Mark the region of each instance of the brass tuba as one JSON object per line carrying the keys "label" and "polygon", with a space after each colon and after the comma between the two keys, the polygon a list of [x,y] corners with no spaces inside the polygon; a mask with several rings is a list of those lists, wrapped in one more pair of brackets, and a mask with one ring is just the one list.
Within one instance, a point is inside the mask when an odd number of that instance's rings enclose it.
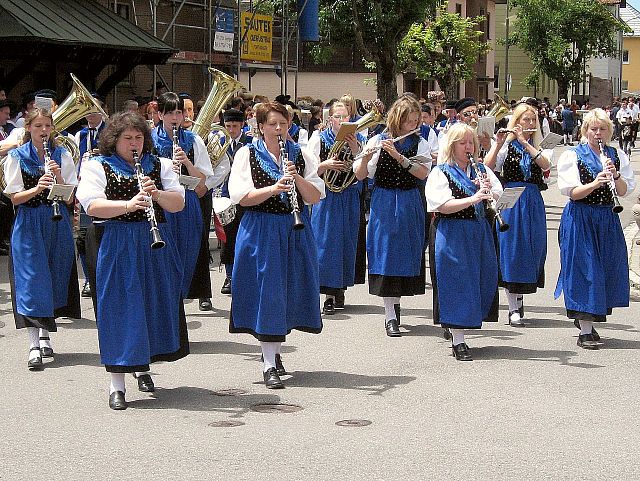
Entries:
{"label": "brass tuba", "polygon": [[[335,156],[341,156],[347,170],[345,171],[328,170],[322,175],[327,188],[331,191],[338,193],[343,191],[353,183],[355,179],[355,174],[352,169],[354,160],[353,155],[348,146],[345,140],[335,141],[328,154],[327,159]],[[382,119],[382,115],[374,105],[371,110],[357,121],[356,133],[378,124]]]}
{"label": "brass tuba", "polygon": [[[213,169],[215,169],[222,159],[227,150],[231,144],[229,132],[221,125],[212,126],[213,120],[222,110],[223,107],[232,95],[244,86],[235,79],[216,69],[212,68],[208,68],[209,73],[213,76],[213,84],[210,92],[203,106],[200,110],[196,119],[195,119],[191,130],[202,138],[207,145],[207,149]],[[222,137],[226,138],[226,142],[222,144]],[[209,133],[213,134],[209,140]]]}
{"label": "brass tuba", "polygon": [[498,122],[511,112],[509,104],[501,97],[497,94],[494,94],[494,103],[490,110],[484,116],[490,116],[495,117],[497,123]]}

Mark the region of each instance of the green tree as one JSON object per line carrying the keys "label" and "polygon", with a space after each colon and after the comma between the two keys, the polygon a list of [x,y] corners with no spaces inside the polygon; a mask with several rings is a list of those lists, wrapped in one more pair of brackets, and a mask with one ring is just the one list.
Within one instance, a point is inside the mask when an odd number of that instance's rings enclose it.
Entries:
{"label": "green tree", "polygon": [[474,67],[479,55],[484,54],[491,49],[490,44],[482,40],[484,33],[476,28],[486,17],[463,18],[458,14],[448,12],[446,4],[440,7],[434,20],[427,22],[413,24],[399,46],[399,59],[403,71],[415,71],[417,78],[422,79],[435,79],[446,94],[448,98],[455,98],[457,94],[456,87],[458,82],[473,78],[474,72]]}
{"label": "green tree", "polygon": [[507,41],[522,48],[530,57],[533,64],[533,70],[525,81],[529,85],[535,84],[542,72],[558,83],[558,98],[567,98],[571,83],[579,83],[582,79],[585,65],[593,58],[619,55],[615,36],[618,31],[629,31],[629,27],[614,17],[608,9],[597,0],[511,0],[514,7],[518,7],[514,30]]}

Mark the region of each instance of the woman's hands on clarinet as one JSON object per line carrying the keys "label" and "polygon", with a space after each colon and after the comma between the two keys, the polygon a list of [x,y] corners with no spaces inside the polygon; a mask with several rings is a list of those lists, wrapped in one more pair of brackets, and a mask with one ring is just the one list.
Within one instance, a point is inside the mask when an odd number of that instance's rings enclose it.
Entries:
{"label": "woman's hands on clarinet", "polygon": [[491,188],[491,183],[489,179],[485,177],[486,178],[480,179],[476,178],[474,181],[479,188],[477,192],[472,196],[470,198],[473,203],[470,205],[475,205],[481,202],[485,201],[489,201],[493,200],[493,196]]}

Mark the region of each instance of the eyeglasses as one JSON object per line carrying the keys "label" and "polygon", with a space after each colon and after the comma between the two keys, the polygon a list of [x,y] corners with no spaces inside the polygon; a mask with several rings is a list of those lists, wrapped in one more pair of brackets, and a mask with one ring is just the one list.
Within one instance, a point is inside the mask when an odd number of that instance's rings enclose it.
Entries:
{"label": "eyeglasses", "polygon": [[469,111],[465,112],[462,112],[461,115],[467,118],[473,116],[473,115],[477,115],[477,111]]}
{"label": "eyeglasses", "polygon": [[341,115],[335,114],[330,117],[336,120],[344,120],[349,118],[349,115]]}

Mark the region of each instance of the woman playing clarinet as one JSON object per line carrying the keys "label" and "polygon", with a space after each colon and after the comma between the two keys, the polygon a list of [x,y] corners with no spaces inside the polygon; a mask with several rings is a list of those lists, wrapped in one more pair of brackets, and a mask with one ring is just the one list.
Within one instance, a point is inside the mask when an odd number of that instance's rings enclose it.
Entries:
{"label": "woman playing clarinet", "polygon": [[[173,237],[167,226],[165,212],[176,212],[184,208],[184,191],[173,168],[171,159],[159,158],[151,154],[153,147],[148,123],[136,112],[123,112],[113,116],[100,138],[100,155],[83,162],[77,197],[93,220],[87,234],[87,257],[94,297],[101,360],[111,377],[109,403],[110,409],[121,410],[128,408],[125,396],[125,373],[133,373],[138,380],[138,390],[152,392],[155,386],[148,372],[150,362],[176,360],[188,354],[188,347],[181,292],[182,266]],[[149,230],[156,231],[164,242],[164,247],[151,249],[159,246]]]}
{"label": "woman playing clarinet", "polygon": [[622,150],[607,146],[613,134],[613,125],[605,111],[601,109],[593,109],[585,116],[581,128],[582,141],[573,149],[564,152],[558,162],[558,186],[562,194],[570,198],[562,214],[559,231],[561,267],[555,294],[556,298],[563,293],[567,315],[580,330],[577,345],[584,349],[598,349],[601,344],[600,337],[593,327],[593,322],[605,322],[613,307],[628,307],[629,301],[628,255],[619,216],[613,210],[617,197],[630,194],[635,187],[632,167],[626,154]]}
{"label": "woman playing clarinet", "polygon": [[[256,116],[260,138],[253,143],[242,147],[236,152],[229,182],[230,199],[246,208],[237,235],[232,277],[233,290],[230,329],[231,333],[250,333],[260,341],[263,357],[263,376],[266,388],[284,388],[280,375],[286,374],[280,355],[281,344],[293,329],[318,334],[322,328],[318,298],[319,286],[318,259],[308,211],[303,204],[316,204],[324,195],[324,183],[316,173],[318,159],[296,143],[285,141],[289,124],[289,113],[283,105],[275,102],[266,102],[257,107]],[[298,212],[304,227],[294,229],[294,209]]]}
{"label": "woman playing clarinet", "polygon": [[500,283],[505,291],[509,307],[508,323],[513,326],[524,327],[524,315],[523,298],[524,294],[533,294],[539,288],[544,287],[544,269],[547,247],[546,214],[541,192],[547,188],[544,180],[544,172],[550,169],[551,151],[544,151],[538,148],[542,139],[537,109],[527,104],[520,104],[515,109],[507,127],[508,131],[497,132],[497,139],[484,160],[485,165],[494,170],[501,171],[505,187],[524,187],[525,189],[513,208],[501,212],[504,222],[510,226],[506,231],[498,232]]}
{"label": "woman playing clarinet", "polygon": [[498,310],[497,296],[498,268],[492,229],[487,219],[487,203],[502,194],[502,188],[497,178],[490,169],[475,161],[479,151],[479,142],[475,129],[463,123],[456,123],[449,130],[443,153],[443,161],[430,173],[425,189],[428,211],[437,213],[430,232],[430,265],[433,288],[433,307],[434,321],[449,329],[452,336],[452,350],[456,360],[469,361],[473,359],[464,338],[466,329],[481,329],[483,321],[496,321]]}

